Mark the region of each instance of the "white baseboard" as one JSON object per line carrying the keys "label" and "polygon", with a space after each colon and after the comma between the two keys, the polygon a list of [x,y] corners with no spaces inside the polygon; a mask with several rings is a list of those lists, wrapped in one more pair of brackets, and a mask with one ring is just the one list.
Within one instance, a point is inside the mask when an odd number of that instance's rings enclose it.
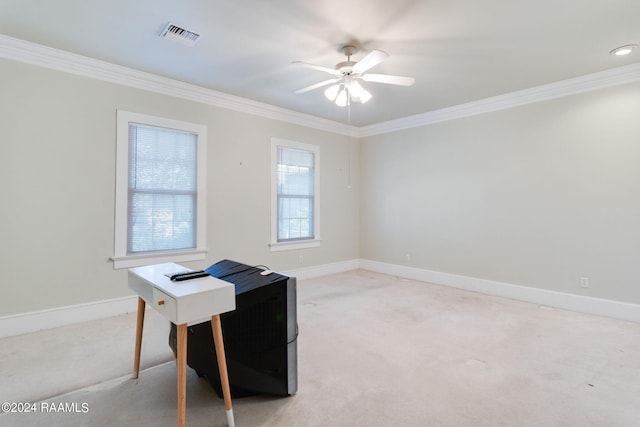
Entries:
{"label": "white baseboard", "polygon": [[316,266],[307,267],[298,269],[288,270],[282,274],[284,274],[299,279],[308,279],[359,269],[360,267],[360,261],[359,259],[338,262]]}
{"label": "white baseboard", "polygon": [[[19,335],[72,324],[135,312],[137,308],[137,296],[126,297],[50,309],[0,317],[0,338]],[[353,260],[315,266],[287,271],[284,274],[301,279],[306,279],[358,269],[360,260]]]}
{"label": "white baseboard", "polygon": [[530,287],[434,271],[399,265],[367,260],[360,260],[360,268],[375,272],[467,290],[557,308],[614,318],[631,322],[640,323],[640,305],[610,300],[565,293]]}
{"label": "white baseboard", "polygon": [[134,312],[137,310],[137,296],[131,296],[114,299],[94,302],[39,311],[30,312],[7,316],[0,317],[0,338],[19,335],[62,326]]}
{"label": "white baseboard", "polygon": [[[283,273],[301,280],[360,269],[477,292],[563,309],[615,318],[640,324],[640,305],[559,292],[434,271],[399,265],[360,259],[339,262],[290,270]],[[137,310],[137,296],[120,298],[0,317],[0,338],[24,334],[57,327],[134,312]]]}

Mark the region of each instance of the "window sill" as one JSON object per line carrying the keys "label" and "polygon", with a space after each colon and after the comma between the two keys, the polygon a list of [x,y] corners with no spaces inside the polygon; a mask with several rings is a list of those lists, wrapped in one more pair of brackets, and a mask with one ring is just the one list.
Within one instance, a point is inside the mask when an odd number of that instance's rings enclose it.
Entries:
{"label": "window sill", "polygon": [[298,241],[290,242],[285,242],[271,243],[269,244],[271,252],[303,249],[315,247],[319,247],[321,243],[321,239],[315,239],[313,240]]}
{"label": "window sill", "polygon": [[205,258],[207,250],[189,250],[191,251],[149,253],[137,255],[121,256],[116,256],[110,257],[114,264],[114,269],[131,268],[146,265],[170,262],[181,262],[201,260]]}

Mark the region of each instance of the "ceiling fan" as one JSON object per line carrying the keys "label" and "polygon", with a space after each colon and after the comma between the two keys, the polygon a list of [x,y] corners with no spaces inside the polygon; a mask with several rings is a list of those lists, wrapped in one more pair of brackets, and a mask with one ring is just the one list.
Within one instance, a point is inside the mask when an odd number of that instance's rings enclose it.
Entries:
{"label": "ceiling fan", "polygon": [[345,106],[353,101],[364,103],[370,100],[372,96],[368,91],[363,88],[359,81],[381,83],[405,86],[411,86],[416,80],[412,77],[367,73],[367,71],[380,63],[390,56],[385,52],[380,50],[373,50],[360,60],[356,62],[351,60],[351,56],[357,52],[358,48],[353,45],[344,45],[341,50],[348,60],[336,64],[335,68],[330,68],[298,61],[293,62],[304,66],[328,73],[335,77],[298,90],[294,93],[305,93],[331,84],[324,92],[325,96],[339,106]]}

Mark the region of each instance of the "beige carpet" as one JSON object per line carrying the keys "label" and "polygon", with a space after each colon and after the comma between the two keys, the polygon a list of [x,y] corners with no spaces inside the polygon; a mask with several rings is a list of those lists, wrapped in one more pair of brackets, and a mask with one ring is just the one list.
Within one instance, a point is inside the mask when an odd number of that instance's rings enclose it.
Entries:
{"label": "beige carpet", "polygon": [[[233,400],[237,426],[640,426],[640,324],[565,311],[362,271],[352,272],[298,282],[299,362],[299,392],[289,399],[261,396]],[[0,414],[0,426],[175,426],[176,371],[171,354],[166,342],[166,324],[161,318],[149,316],[143,346],[143,366],[148,367],[136,381],[128,378],[133,354],[134,316],[121,317],[0,340],[1,401],[38,401],[76,405],[80,413]],[[206,383],[189,370],[187,390],[187,426],[221,426],[226,424],[223,403]],[[28,347],[33,356],[26,364],[20,359],[25,355],[17,346]],[[106,375],[116,379],[82,389],[87,383],[104,381]],[[73,346],[60,358],[59,345]],[[42,383],[50,392],[41,391]]]}

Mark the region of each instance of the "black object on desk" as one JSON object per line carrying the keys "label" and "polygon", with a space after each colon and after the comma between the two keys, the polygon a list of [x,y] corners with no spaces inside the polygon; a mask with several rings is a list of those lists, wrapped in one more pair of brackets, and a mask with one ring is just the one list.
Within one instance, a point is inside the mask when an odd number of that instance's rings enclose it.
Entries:
{"label": "black object on desk", "polygon": [[[273,272],[263,276],[264,269],[228,260],[222,260],[205,269],[208,274],[235,285],[236,310],[220,314],[232,398],[261,394],[288,396],[297,393],[297,311],[296,278]],[[189,336],[186,362],[202,377],[206,377],[218,395],[222,398],[222,392],[210,321],[188,326]],[[170,347],[176,351],[176,326],[172,325],[169,338]]]}

